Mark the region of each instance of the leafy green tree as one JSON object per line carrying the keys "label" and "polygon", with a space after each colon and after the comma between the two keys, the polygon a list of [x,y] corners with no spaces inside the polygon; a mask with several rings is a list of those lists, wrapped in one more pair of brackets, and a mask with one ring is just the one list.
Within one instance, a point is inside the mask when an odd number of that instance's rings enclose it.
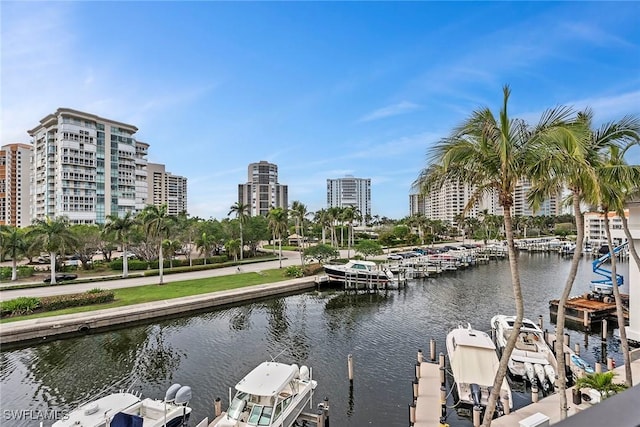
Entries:
{"label": "leafy green tree", "polygon": [[268,214],[268,224],[269,228],[272,232],[273,236],[278,240],[279,252],[279,267],[282,268],[282,241],[283,235],[287,232],[288,228],[288,215],[287,211],[282,208],[272,208]]}
{"label": "leafy green tree", "polygon": [[99,249],[102,241],[102,234],[100,228],[96,225],[81,224],[71,225],[70,230],[74,236],[76,241],[76,245],[73,249],[74,254],[81,263],[83,269],[87,270],[92,268],[93,264],[92,261],[96,251]]}
{"label": "leafy green tree", "polygon": [[319,244],[317,245],[308,247],[304,251],[304,257],[309,260],[312,259],[317,259],[319,263],[324,263],[329,260],[339,257],[339,251],[331,245],[323,244]]}
{"label": "leafy green tree", "polygon": [[503,105],[497,117],[487,108],[477,110],[448,136],[437,143],[430,151],[430,163],[423,171],[417,181],[418,187],[426,193],[434,188],[439,188],[447,182],[460,182],[469,185],[473,191],[464,211],[471,209],[486,193],[495,192],[504,213],[504,225],[506,234],[516,315],[513,327],[514,331],[510,336],[503,352],[485,412],[483,425],[490,426],[495,410],[497,401],[507,370],[508,363],[521,327],[524,314],[524,305],[518,265],[518,258],[515,250],[511,209],[514,203],[513,196],[516,186],[521,178],[525,176],[532,163],[537,161],[533,154],[533,147],[553,130],[565,127],[572,113],[570,109],[558,108],[544,112],[536,127],[531,128],[522,120],[510,117],[507,110],[510,93],[509,86],[503,88]]}
{"label": "leafy green tree", "polygon": [[3,256],[7,256],[11,258],[12,262],[12,270],[11,281],[17,281],[17,264],[27,250],[28,246],[25,234],[21,229],[11,226],[4,226],[0,231],[0,250]]}
{"label": "leafy green tree", "polygon": [[140,214],[140,219],[144,227],[146,233],[158,248],[159,284],[163,285],[163,266],[164,262],[163,251],[163,247],[162,243],[164,239],[168,238],[168,234],[170,227],[170,223],[172,219],[167,212],[167,204],[160,205],[162,206],[148,205]]}
{"label": "leafy green tree", "polygon": [[257,256],[257,250],[260,242],[269,240],[270,236],[268,226],[268,220],[263,215],[250,217],[244,227],[245,244],[248,246],[250,251],[253,256]]}
{"label": "leafy green tree", "polygon": [[128,250],[131,231],[138,223],[137,218],[129,211],[122,217],[120,217],[116,214],[109,215],[107,218],[107,222],[104,228],[104,232],[109,233],[113,233],[115,239],[120,243],[123,252],[122,263],[123,268],[122,275],[123,279],[128,277]]}
{"label": "leafy green tree", "polygon": [[355,249],[356,252],[362,254],[366,260],[369,256],[382,255],[383,253],[382,246],[378,243],[374,241],[370,240],[361,240],[356,244]]}
{"label": "leafy green tree", "polygon": [[51,284],[56,284],[56,258],[58,253],[64,253],[76,245],[76,240],[72,232],[70,231],[68,219],[65,217],[51,218],[49,217],[44,220],[38,219],[34,221],[34,226],[29,233],[34,236],[34,240],[33,244],[47,252],[50,256]]}
{"label": "leafy green tree", "polygon": [[204,259],[203,263],[206,265],[207,263],[207,259],[211,254],[213,250],[217,245],[215,237],[207,234],[208,233],[204,232],[195,240],[196,247],[200,252]]}
{"label": "leafy green tree", "polygon": [[240,231],[240,259],[243,259],[244,246],[243,235],[243,226],[247,221],[249,217],[249,210],[250,206],[239,201],[232,205],[228,214],[229,215],[234,213],[239,223]]}
{"label": "leafy green tree", "polygon": [[238,261],[238,255],[241,251],[240,243],[238,240],[234,239],[230,239],[225,242],[224,246],[226,251],[228,255],[233,257],[234,261]]}

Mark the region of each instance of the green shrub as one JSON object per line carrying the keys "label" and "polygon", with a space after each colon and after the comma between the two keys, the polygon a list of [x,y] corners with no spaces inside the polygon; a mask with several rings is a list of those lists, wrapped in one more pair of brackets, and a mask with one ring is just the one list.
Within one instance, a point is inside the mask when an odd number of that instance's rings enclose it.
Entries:
{"label": "green shrub", "polygon": [[98,293],[89,293],[89,292],[77,294],[50,296],[40,298],[40,308],[44,311],[52,311],[72,307],[77,307],[95,304],[99,304],[114,301],[114,293],[111,291],[103,291]]}
{"label": "green shrub", "polygon": [[287,277],[291,277],[296,278],[303,277],[304,274],[301,266],[297,266],[293,265],[295,266],[290,266],[285,269],[284,275]]}
{"label": "green shrub", "polygon": [[[30,277],[33,276],[35,270],[32,266],[22,265],[17,267],[17,277],[20,278]],[[12,275],[12,267],[8,266],[9,267],[0,267],[0,280],[10,280]]]}
{"label": "green shrub", "polygon": [[[128,262],[128,271],[138,271],[145,270],[149,268],[149,263],[145,261],[140,260],[130,259]],[[123,267],[123,263],[122,259],[117,259],[109,262],[109,268],[114,271],[122,271]],[[157,262],[155,262],[156,267],[157,269]]]}
{"label": "green shrub", "polygon": [[0,315],[5,316],[9,315],[14,316],[28,314],[32,312],[39,307],[40,303],[40,299],[33,297],[19,297],[14,299],[0,302]]}
{"label": "green shrub", "polygon": [[94,288],[87,291],[85,292],[89,294],[94,294],[104,292],[104,290],[100,288]]}

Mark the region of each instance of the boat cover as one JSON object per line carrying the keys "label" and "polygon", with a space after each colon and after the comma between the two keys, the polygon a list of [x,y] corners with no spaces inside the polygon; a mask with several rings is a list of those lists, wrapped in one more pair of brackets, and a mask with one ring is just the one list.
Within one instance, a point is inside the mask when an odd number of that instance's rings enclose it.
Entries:
{"label": "boat cover", "polygon": [[236,384],[236,390],[246,393],[259,396],[273,396],[279,393],[284,387],[298,375],[298,370],[295,366],[276,362],[263,362]]}
{"label": "boat cover", "polygon": [[498,368],[499,362],[495,350],[487,348],[458,345],[457,349],[450,356],[450,362],[453,375],[456,381],[460,383],[474,383],[483,386],[492,385]]}
{"label": "boat cover", "polygon": [[124,413],[120,412],[115,415],[110,423],[110,427],[143,427],[143,418],[138,416]]}

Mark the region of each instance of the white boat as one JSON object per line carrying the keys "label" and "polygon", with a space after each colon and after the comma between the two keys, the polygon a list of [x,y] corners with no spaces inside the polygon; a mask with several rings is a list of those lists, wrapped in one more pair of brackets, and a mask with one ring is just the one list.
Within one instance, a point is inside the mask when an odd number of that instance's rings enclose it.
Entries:
{"label": "white boat", "polygon": [[309,405],[317,382],[311,378],[310,369],[304,365],[299,368],[296,364],[288,364],[276,362],[263,362],[238,382],[235,387],[236,392],[230,403],[228,410],[214,421],[213,427],[239,427],[254,426],[277,427],[290,427],[295,423],[305,407]]}
{"label": "white boat", "polygon": [[[525,318],[522,325],[519,335],[509,361],[508,368],[512,376],[526,380],[530,382],[536,381],[545,391],[553,391],[557,369],[557,360],[545,340],[543,331],[532,321]],[[495,315],[491,320],[491,326],[495,333],[495,339],[498,350],[502,352],[512,331],[516,316]]]}
{"label": "white boat", "polygon": [[[447,351],[460,405],[486,407],[499,364],[495,346],[490,336],[485,332],[472,329],[469,324],[467,328],[460,326],[448,333],[446,340]],[[504,412],[501,401],[508,396],[509,408],[513,407],[513,401],[510,387],[505,377],[501,386],[499,403],[496,408],[498,416]]]}
{"label": "white boat", "polygon": [[168,389],[164,400],[146,398],[142,399],[139,395],[126,391],[110,394],[85,404],[67,414],[64,419],[55,422],[51,427],[117,427],[128,426],[161,427],[176,427],[186,425],[192,409],[187,405],[192,396],[191,387],[174,384]]}
{"label": "white boat", "polygon": [[393,287],[394,283],[394,277],[392,272],[386,268],[380,268],[376,262],[360,260],[350,260],[345,264],[338,265],[330,264],[323,265],[325,272],[331,281],[343,283],[347,288],[360,289],[380,289]]}

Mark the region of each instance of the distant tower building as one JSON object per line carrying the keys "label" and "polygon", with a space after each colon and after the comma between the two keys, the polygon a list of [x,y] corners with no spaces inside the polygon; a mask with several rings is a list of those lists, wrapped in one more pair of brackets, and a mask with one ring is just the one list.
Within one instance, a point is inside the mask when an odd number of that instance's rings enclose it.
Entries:
{"label": "distant tower building", "polygon": [[349,175],[343,178],[333,179],[327,179],[327,208],[338,207],[353,207],[357,208],[362,218],[358,225],[365,224],[367,218],[371,217],[371,179],[355,178]]}
{"label": "distant tower building", "polygon": [[181,176],[177,176],[165,171],[165,165],[161,164],[147,163],[147,169],[148,203],[158,206],[163,204],[167,204],[167,211],[168,215],[176,216],[183,212],[187,212],[187,178]]}
{"label": "distant tower building", "polygon": [[144,203],[146,192],[142,193],[146,180],[145,176],[147,144],[135,142],[134,135],[138,130],[135,126],[104,118],[88,113],[66,108],[59,108],[56,112],[41,119],[39,125],[27,132],[32,138],[33,151],[31,201],[31,220],[65,216],[74,224],[104,224],[107,216],[113,214],[122,216],[127,212],[136,213]]}
{"label": "distant tower building", "polygon": [[264,161],[259,161],[261,162],[248,164],[248,178],[247,183],[238,185],[238,202],[249,206],[248,213],[251,216],[267,216],[270,209],[275,208],[288,209],[288,187],[278,183],[278,169],[277,165]]}
{"label": "distant tower building", "polygon": [[25,227],[31,224],[30,215],[30,191],[32,151],[32,146],[25,144],[16,143],[6,145],[0,148],[0,225],[10,225],[16,227]]}

